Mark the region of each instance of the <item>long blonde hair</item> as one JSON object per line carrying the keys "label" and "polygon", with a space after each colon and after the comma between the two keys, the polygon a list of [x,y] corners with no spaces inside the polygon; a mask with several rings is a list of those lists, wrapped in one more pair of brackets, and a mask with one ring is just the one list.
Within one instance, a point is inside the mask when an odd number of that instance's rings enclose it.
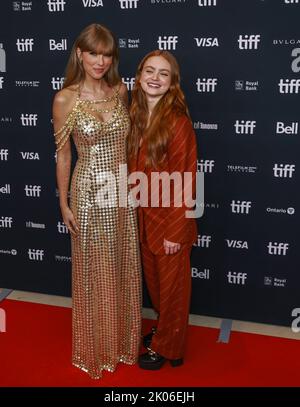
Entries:
{"label": "long blonde hair", "polygon": [[[128,153],[129,157],[136,157],[140,142],[142,136],[147,142],[147,150],[146,166],[151,166],[158,167],[164,160],[167,149],[168,141],[172,133],[172,130],[178,116],[186,115],[190,117],[183,92],[180,87],[180,77],[179,66],[176,59],[170,52],[162,50],[155,50],[146,55],[140,63],[137,70],[134,88],[132,92],[132,101],[130,110],[130,114],[132,122],[132,130],[128,140]],[[160,56],[166,59],[169,63],[171,67],[171,84],[169,89],[165,95],[161,98],[155,107],[151,115],[151,122],[147,129],[148,117],[148,107],[145,93],[140,84],[140,78],[144,65],[149,57]]]}
{"label": "long blonde hair", "polygon": [[66,69],[65,78],[63,88],[78,84],[84,80],[85,73],[81,63],[77,55],[77,47],[82,51],[87,51],[91,52],[102,53],[105,55],[110,55],[113,57],[112,64],[109,70],[105,75],[104,78],[109,86],[116,86],[121,80],[118,72],[119,54],[115,36],[109,29],[102,25],[94,23],[83,29],[75,41],[73,45]]}

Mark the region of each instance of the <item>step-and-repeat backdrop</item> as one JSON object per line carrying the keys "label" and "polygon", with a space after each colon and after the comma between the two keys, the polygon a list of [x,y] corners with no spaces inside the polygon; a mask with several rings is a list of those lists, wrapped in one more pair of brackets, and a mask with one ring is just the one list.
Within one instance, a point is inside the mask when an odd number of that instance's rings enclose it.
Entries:
{"label": "step-and-repeat backdrop", "polygon": [[61,88],[64,78],[64,70],[73,41],[84,27],[93,22],[105,24],[116,33],[120,49],[120,73],[129,90],[133,87],[137,64],[145,54],[154,49],[166,49],[176,54],[182,70],[182,86],[186,94],[197,137],[199,151],[198,170],[204,172],[205,184],[204,215],[198,220],[199,236],[192,253],[193,292],[191,309],[193,313],[245,320],[289,325],[292,319],[292,309],[300,307],[299,180],[300,132],[299,128],[300,84],[300,0],[50,0],[16,1],[3,0],[0,5],[0,260],[0,287],[28,290],[61,295],[71,295],[71,265],[69,236],[60,216],[55,178],[55,151],[51,118],[51,107],[54,94]]}

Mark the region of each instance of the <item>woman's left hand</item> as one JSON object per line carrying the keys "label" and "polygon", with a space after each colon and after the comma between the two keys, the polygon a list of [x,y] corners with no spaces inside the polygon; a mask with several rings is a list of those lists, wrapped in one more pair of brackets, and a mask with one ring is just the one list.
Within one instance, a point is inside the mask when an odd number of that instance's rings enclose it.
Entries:
{"label": "woman's left hand", "polygon": [[180,249],[181,247],[180,243],[176,243],[168,241],[169,240],[164,239],[163,245],[164,245],[165,254],[173,254],[177,253]]}

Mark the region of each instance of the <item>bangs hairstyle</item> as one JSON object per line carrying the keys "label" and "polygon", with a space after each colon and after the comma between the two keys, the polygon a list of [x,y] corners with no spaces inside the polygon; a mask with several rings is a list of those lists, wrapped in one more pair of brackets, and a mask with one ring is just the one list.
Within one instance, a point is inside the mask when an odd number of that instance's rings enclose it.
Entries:
{"label": "bangs hairstyle", "polygon": [[85,73],[81,63],[77,55],[77,47],[83,52],[94,52],[98,54],[102,54],[105,56],[112,56],[112,64],[109,70],[104,77],[109,86],[116,86],[121,80],[118,72],[119,56],[118,48],[114,34],[109,29],[102,25],[94,23],[86,27],[78,36],[73,45],[66,69],[64,85],[63,88],[78,84],[84,79]]}
{"label": "bangs hairstyle", "polygon": [[[146,166],[151,166],[158,169],[165,157],[167,150],[167,145],[177,118],[184,115],[190,118],[184,95],[180,87],[180,75],[179,66],[176,59],[170,52],[163,50],[157,50],[151,52],[145,56],[138,66],[134,88],[132,92],[132,101],[130,110],[130,114],[132,122],[132,129],[128,141],[128,154],[130,158],[136,157],[139,149],[141,138],[147,142],[147,151]],[[149,126],[147,127],[149,114],[146,96],[141,86],[140,81],[141,75],[146,62],[149,58],[155,56],[161,56],[170,64],[171,70],[171,84],[169,89],[158,102],[152,112]]]}

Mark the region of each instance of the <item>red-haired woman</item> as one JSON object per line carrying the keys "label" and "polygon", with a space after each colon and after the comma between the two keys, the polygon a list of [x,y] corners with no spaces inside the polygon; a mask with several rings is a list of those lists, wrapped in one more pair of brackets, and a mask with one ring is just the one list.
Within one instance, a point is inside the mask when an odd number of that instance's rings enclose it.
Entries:
{"label": "red-haired woman", "polygon": [[[144,194],[138,209],[141,247],[144,274],[153,307],[158,316],[157,325],[143,340],[149,351],[139,357],[139,366],[144,369],[158,370],[168,359],[173,367],[182,365],[188,323],[191,287],[190,257],[191,247],[197,236],[195,219],[186,217],[186,211],[190,205],[187,205],[183,198],[185,190],[192,189],[195,196],[195,181],[197,154],[195,135],[189,115],[183,92],[180,87],[180,77],[178,64],[174,56],[166,51],[153,51],[144,57],[138,68],[130,112],[132,121],[132,129],[128,142],[128,148],[131,176],[136,170],[146,174],[148,182],[147,201],[145,205],[145,189],[140,185],[140,197]],[[157,175],[162,175],[162,173],[170,175],[175,181],[170,182],[170,201],[165,203],[168,186],[153,181]],[[183,204],[178,207],[178,198]],[[187,181],[183,182],[185,175]]]}

